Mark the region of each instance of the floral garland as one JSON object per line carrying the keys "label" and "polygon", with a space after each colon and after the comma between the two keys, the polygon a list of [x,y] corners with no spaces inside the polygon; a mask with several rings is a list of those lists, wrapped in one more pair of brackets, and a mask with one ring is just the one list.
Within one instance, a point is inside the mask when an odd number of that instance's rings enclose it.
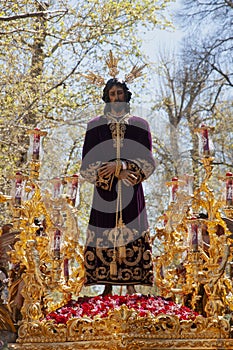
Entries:
{"label": "floral garland", "polygon": [[133,294],[135,295],[130,295],[120,296],[116,295],[110,296],[79,297],[77,301],[71,300],[65,305],[55,311],[50,312],[46,317],[47,320],[53,320],[57,324],[66,324],[69,319],[87,317],[94,318],[95,316],[104,317],[108,317],[108,312],[125,305],[130,309],[138,310],[139,316],[144,317],[148,315],[149,313],[155,316],[160,314],[177,315],[180,320],[194,320],[198,315],[198,313],[184,306],[179,305],[172,301],[159,297],[148,295]]}

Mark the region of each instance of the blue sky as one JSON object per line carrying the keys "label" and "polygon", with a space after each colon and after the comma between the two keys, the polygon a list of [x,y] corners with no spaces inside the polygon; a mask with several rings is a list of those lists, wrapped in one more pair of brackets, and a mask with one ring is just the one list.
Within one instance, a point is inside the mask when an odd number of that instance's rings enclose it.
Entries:
{"label": "blue sky", "polygon": [[178,28],[177,23],[174,23],[174,17],[175,12],[179,9],[181,5],[180,0],[176,0],[175,2],[168,5],[168,9],[164,12],[165,16],[169,18],[174,24],[175,29],[160,30],[158,29],[148,32],[144,36],[142,33],[143,43],[143,48],[148,56],[149,56],[150,60],[154,62],[156,60],[156,56],[159,51],[166,49],[166,51],[170,49],[174,51],[178,46],[183,34],[182,30]]}

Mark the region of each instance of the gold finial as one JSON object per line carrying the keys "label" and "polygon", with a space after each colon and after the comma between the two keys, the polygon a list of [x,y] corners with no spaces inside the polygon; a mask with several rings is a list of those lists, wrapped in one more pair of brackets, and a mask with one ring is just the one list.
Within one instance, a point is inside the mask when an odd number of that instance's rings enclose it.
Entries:
{"label": "gold finial", "polygon": [[110,49],[109,55],[109,59],[106,59],[106,63],[109,69],[109,74],[114,78],[116,77],[119,72],[117,68],[117,66],[119,59],[113,56],[112,52]]}
{"label": "gold finial", "polygon": [[142,70],[145,68],[146,64],[145,64],[141,66],[134,65],[131,71],[128,75],[125,76],[125,82],[131,83],[133,80],[141,76],[142,76]]}

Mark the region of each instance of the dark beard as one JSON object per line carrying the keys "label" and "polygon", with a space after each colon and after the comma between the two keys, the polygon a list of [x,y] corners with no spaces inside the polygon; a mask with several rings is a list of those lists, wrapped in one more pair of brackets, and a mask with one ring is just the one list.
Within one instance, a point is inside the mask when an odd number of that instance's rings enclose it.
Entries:
{"label": "dark beard", "polygon": [[111,108],[114,112],[119,113],[125,110],[126,110],[127,104],[126,102],[112,102],[111,104],[110,102]]}

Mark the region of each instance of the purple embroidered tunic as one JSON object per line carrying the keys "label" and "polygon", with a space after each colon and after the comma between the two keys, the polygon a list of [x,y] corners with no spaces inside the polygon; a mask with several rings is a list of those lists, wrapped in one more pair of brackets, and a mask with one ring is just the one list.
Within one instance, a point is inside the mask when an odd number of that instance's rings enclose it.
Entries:
{"label": "purple embroidered tunic", "polygon": [[[88,181],[95,185],[92,206],[88,228],[85,250],[85,285],[102,284],[127,285],[132,284],[153,285],[153,274],[150,237],[142,182],[152,174],[155,168],[155,162],[151,150],[151,136],[148,123],[142,118],[127,114],[117,120],[108,115],[94,118],[88,124],[83,149],[82,162],[80,174]],[[137,177],[137,183],[133,186],[128,184],[123,180],[119,181],[115,175],[102,179],[98,174],[98,169],[105,163],[116,159],[117,141],[120,146],[120,158],[128,169],[134,171]],[[115,256],[116,270],[113,275],[110,270],[111,263]],[[116,229],[116,221],[121,217],[124,224]],[[116,126],[119,122],[119,133],[117,138]],[[124,246],[125,255],[120,252]]]}

